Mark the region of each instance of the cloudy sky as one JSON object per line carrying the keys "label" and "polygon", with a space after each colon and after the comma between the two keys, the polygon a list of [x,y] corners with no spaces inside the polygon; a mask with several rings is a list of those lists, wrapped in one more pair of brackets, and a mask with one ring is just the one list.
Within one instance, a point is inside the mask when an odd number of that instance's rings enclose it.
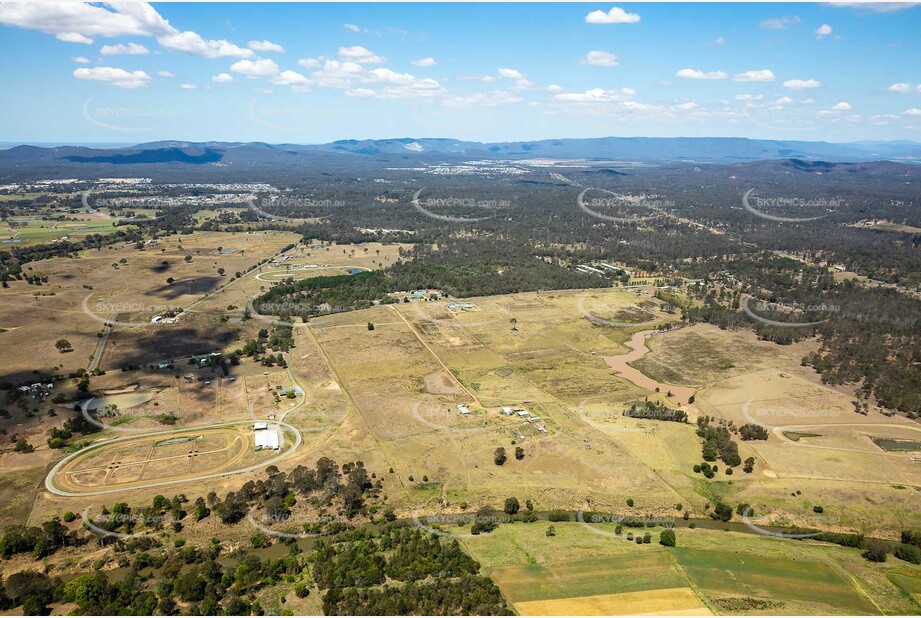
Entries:
{"label": "cloudy sky", "polygon": [[0,3],[0,78],[5,87],[0,103],[0,140],[11,142],[132,143],[165,139],[312,143],[351,138],[448,137],[486,141],[609,136],[719,136],[840,141],[921,138],[921,6],[917,3],[599,4],[320,4],[38,3]]}

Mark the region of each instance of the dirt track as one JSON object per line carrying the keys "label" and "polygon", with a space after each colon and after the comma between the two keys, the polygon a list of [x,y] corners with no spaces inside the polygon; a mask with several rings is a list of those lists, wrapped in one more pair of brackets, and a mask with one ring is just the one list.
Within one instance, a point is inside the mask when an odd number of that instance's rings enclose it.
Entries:
{"label": "dirt track", "polygon": [[[275,422],[295,436],[294,444],[274,457],[243,468],[233,468],[249,453],[249,437],[244,435],[245,442],[241,443],[229,460],[222,463],[203,474],[192,474],[189,467],[183,472],[167,478],[145,482],[142,478],[119,486],[102,489],[85,488],[70,482],[69,477],[75,472],[73,468],[88,454],[117,445],[129,448],[135,443],[148,441],[152,438],[170,436],[182,437],[186,435],[207,434],[222,430],[235,434],[238,439],[244,428],[249,425],[250,421],[237,421],[201,427],[194,427],[128,436],[107,441],[84,449],[65,458],[50,471],[45,480],[45,488],[53,494],[70,497],[81,497],[108,494],[137,489],[143,489],[214,478],[256,470],[261,470],[286,458],[295,452],[301,446],[302,438],[299,429],[281,421]],[[190,461],[192,453],[184,453],[169,457],[160,458],[156,461],[181,460]],[[153,461],[150,448],[145,459],[129,464],[147,466]],[[241,431],[235,432],[229,430],[234,427],[240,427]],[[85,469],[79,472],[91,471],[94,469]]]}

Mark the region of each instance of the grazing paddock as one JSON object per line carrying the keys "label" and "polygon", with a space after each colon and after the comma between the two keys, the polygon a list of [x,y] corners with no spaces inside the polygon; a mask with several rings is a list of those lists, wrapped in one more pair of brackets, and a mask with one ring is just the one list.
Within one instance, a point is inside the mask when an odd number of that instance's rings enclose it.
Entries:
{"label": "grazing paddock", "polygon": [[492,577],[520,615],[564,615],[701,614],[711,614],[692,591],[664,554],[647,547],[638,547],[637,554],[569,562],[557,562],[547,565],[531,565],[499,567],[492,572]]}
{"label": "grazing paddock", "polygon": [[682,587],[687,585],[665,555],[648,547],[631,544],[636,554],[567,562],[555,562],[543,565],[526,565],[499,567],[493,570],[492,577],[513,602],[538,601],[605,595]]}
{"label": "grazing paddock", "polygon": [[698,589],[708,596],[742,596],[776,602],[795,603],[797,608],[810,607],[812,613],[876,614],[878,610],[852,584],[842,572],[826,562],[803,561],[757,554],[712,550],[691,549],[678,547],[673,552],[678,562]]}
{"label": "grazing paddock", "polygon": [[919,608],[921,608],[921,573],[914,575],[899,573],[891,573],[888,578],[901,590],[912,598]]}

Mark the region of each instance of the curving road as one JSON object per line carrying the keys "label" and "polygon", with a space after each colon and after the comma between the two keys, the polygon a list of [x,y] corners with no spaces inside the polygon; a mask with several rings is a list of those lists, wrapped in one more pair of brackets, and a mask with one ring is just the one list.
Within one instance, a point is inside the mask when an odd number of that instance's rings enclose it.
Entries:
{"label": "curving road", "polygon": [[[233,426],[252,423],[251,419],[230,422],[143,433],[135,433],[89,446],[66,457],[57,463],[45,477],[45,488],[53,494],[68,497],[82,497],[102,495],[211,479],[259,470],[276,463],[292,455],[303,444],[303,438],[299,429],[283,420],[287,414],[303,406],[307,400],[306,390],[297,382],[291,369],[291,356],[289,352],[287,372],[290,380],[301,392],[301,399],[296,405],[281,413],[280,419],[274,422],[292,432],[296,439],[292,446],[273,458],[255,465],[235,470],[187,477],[166,481],[157,481],[123,488],[101,489],[83,492],[71,492],[60,489],[54,485],[53,480],[64,466],[74,459],[88,451],[124,441],[148,437]],[[106,323],[106,329],[91,361],[89,371],[93,370],[98,364],[107,339],[112,330],[111,317]],[[82,402],[80,413],[91,423],[104,429],[110,429],[105,424],[101,424],[88,413],[88,407],[93,398]],[[215,293],[246,277],[242,277],[229,282],[186,307],[184,311],[189,311]],[[256,279],[260,273],[256,271]]]}

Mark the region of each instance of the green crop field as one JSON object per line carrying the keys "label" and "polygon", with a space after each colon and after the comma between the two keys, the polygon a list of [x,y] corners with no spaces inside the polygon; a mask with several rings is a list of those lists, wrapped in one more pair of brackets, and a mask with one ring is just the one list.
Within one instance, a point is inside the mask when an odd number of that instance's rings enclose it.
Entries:
{"label": "green crop field", "polygon": [[891,573],[888,578],[904,592],[921,608],[921,575],[911,575],[900,573]]}
{"label": "green crop field", "polygon": [[818,613],[833,613],[872,614],[878,611],[857,591],[846,577],[829,564],[822,562],[794,560],[747,553],[679,548],[674,549],[675,557],[699,590],[708,596],[746,596],[777,602],[788,601],[812,605]]}
{"label": "green crop field", "polygon": [[528,565],[501,567],[494,570],[491,575],[512,602],[519,602],[623,593],[682,587],[687,585],[663,553],[646,551],[647,547],[637,549],[636,554],[542,565]]}

